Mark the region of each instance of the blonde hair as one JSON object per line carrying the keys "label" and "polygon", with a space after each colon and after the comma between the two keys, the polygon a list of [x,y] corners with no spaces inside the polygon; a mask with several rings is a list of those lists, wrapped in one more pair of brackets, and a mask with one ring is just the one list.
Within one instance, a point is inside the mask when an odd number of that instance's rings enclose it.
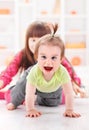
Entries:
{"label": "blonde hair", "polygon": [[[37,59],[38,55],[38,50],[41,45],[45,45],[58,46],[61,50],[61,59],[64,57],[65,47],[63,42],[59,36],[54,34],[56,33],[56,32],[58,28],[58,24],[56,24],[53,26],[53,30],[52,34],[46,34],[46,35],[41,37],[36,44],[34,54],[34,58]],[[49,53],[50,53],[50,52],[49,51]]]}

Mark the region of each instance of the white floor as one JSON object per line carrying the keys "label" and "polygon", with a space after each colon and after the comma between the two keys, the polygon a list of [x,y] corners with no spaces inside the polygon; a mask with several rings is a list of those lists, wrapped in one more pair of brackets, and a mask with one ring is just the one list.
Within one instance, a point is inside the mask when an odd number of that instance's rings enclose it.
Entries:
{"label": "white floor", "polygon": [[38,107],[43,113],[42,117],[34,118],[25,117],[25,106],[19,106],[19,108],[13,111],[9,111],[6,109],[6,105],[5,101],[0,101],[0,130],[89,130],[89,98],[83,99],[78,98],[76,99],[75,100],[75,109],[76,111],[81,113],[81,117],[77,118],[72,118],[64,117],[63,114],[65,107],[65,105],[61,105],[57,107],[50,107],[52,108],[46,107]]}

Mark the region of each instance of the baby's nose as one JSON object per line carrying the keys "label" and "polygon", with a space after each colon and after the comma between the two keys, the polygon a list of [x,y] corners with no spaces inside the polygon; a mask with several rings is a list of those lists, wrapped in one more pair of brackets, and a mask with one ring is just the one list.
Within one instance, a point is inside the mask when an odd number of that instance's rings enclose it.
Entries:
{"label": "baby's nose", "polygon": [[46,66],[49,65],[53,64],[52,63],[50,59],[47,59],[46,62]]}

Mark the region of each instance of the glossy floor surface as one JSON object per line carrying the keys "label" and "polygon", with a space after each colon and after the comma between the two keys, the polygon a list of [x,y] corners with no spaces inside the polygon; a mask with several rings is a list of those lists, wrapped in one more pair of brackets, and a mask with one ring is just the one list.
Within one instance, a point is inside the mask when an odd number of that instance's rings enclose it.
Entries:
{"label": "glossy floor surface", "polygon": [[19,106],[18,109],[17,109],[13,111],[9,111],[6,109],[6,105],[5,101],[0,101],[0,130],[89,130],[89,98],[84,99],[76,98],[75,99],[75,109],[76,111],[81,113],[81,117],[77,118],[72,118],[64,117],[63,114],[65,107],[65,105],[61,105],[57,107],[53,107],[49,108],[50,107],[45,107],[37,106],[37,108],[43,112],[43,115],[37,118],[33,118],[25,117],[25,106]]}

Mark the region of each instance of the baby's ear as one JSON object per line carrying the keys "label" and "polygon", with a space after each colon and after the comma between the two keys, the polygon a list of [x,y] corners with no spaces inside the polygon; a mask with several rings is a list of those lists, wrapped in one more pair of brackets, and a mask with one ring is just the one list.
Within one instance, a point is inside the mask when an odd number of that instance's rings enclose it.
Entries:
{"label": "baby's ear", "polygon": [[38,62],[38,56],[36,56],[35,59],[36,62]]}
{"label": "baby's ear", "polygon": [[62,62],[62,61],[64,58],[65,57],[61,57],[60,60],[61,64]]}

